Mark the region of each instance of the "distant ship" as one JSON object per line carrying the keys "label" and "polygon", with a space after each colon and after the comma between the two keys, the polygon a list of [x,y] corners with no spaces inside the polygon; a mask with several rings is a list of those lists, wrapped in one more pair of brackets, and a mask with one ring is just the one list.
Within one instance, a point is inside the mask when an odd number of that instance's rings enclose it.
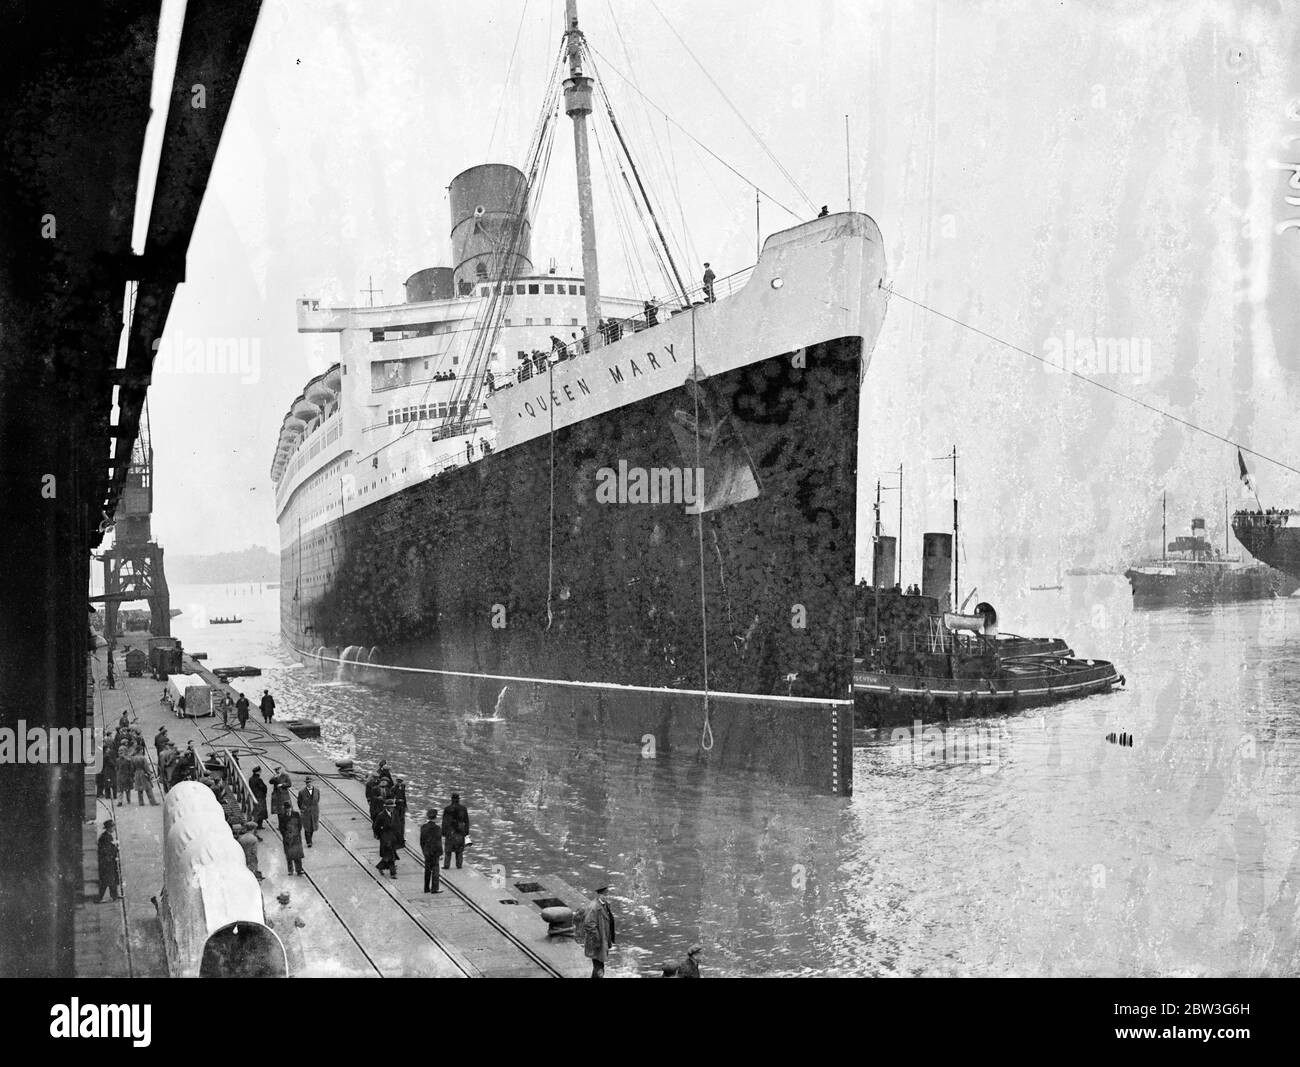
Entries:
{"label": "distant ship", "polygon": [[[309,298],[298,303],[298,331],[338,336],[340,360],[306,383],[284,417],[271,469],[281,541],[280,623],[284,641],[303,661],[332,665],[371,685],[445,685],[453,706],[475,701],[489,710],[510,682],[511,716],[535,716],[548,728],[639,746],[651,735],[660,754],[677,750],[838,794],[852,791],[853,583],[860,386],[885,312],[883,241],[875,221],[860,212],[828,213],[769,236],[752,268],[676,292],[667,299],[609,297],[599,289],[586,124],[594,103],[589,51],[569,0],[563,106],[574,122],[584,272],[533,269],[530,215],[541,186],[536,156],[522,170],[501,163],[472,167],[450,181],[452,266],[423,268],[407,280],[405,304],[328,308]],[[546,123],[558,113],[559,85],[542,109]]]}
{"label": "distant ship", "polygon": [[[1210,545],[1205,535],[1206,527],[1204,518],[1193,518],[1190,536],[1181,536],[1166,544],[1164,554],[1158,559],[1147,560],[1128,569],[1124,574],[1131,584],[1135,606],[1156,607],[1180,604],[1210,604],[1288,596],[1300,587],[1300,580],[1267,565],[1246,563],[1239,555],[1230,555]],[[1238,533],[1239,540],[1250,547]]]}

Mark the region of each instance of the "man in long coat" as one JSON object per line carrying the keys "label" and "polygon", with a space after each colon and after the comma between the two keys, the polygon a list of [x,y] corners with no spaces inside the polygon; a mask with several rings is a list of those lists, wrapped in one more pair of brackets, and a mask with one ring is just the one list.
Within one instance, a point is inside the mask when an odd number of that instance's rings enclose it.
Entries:
{"label": "man in long coat", "polygon": [[123,739],[118,748],[116,767],[116,789],[119,807],[129,803],[129,795],[133,782],[134,772],[129,741]]}
{"label": "man in long coat", "polygon": [[443,852],[442,834],[438,821],[438,812],[431,808],[426,812],[427,820],[420,828],[420,844],[425,866],[424,892],[440,893],[439,863]]}
{"label": "man in long coat", "polygon": [[269,784],[272,790],[271,794],[270,809],[271,814],[276,816],[282,833],[284,817],[292,810],[292,804],[290,791],[291,781],[289,775],[277,766],[275,775],[270,779]]}
{"label": "man in long coat", "polygon": [[291,978],[301,972],[305,965],[302,941],[298,931],[307,925],[290,905],[291,894],[286,890],[278,894],[277,900],[281,906],[267,916],[267,926],[275,931],[285,950],[288,973]]}
{"label": "man in long coat", "polygon": [[116,748],[110,735],[106,732],[102,745],[102,767],[97,779],[97,797],[103,797],[113,801],[116,796]]}
{"label": "man in long coat", "polygon": [[249,871],[260,881],[264,878],[259,868],[257,848],[260,839],[256,836],[254,823],[245,821],[242,825],[242,831],[238,837],[238,842],[243,850]]}
{"label": "man in long coat", "polygon": [[236,711],[239,727],[241,730],[246,726],[249,716],[250,703],[241,691],[239,699],[236,703]]}
{"label": "man in long coat", "polygon": [[105,891],[111,892],[111,898],[115,901],[119,898],[120,878],[118,847],[113,835],[114,820],[105,820],[104,829],[97,842],[99,895],[98,902],[102,902]]}
{"label": "man in long coat", "polygon": [[394,803],[391,799],[386,801],[376,820],[380,843],[380,861],[376,866],[378,870],[388,870],[393,879],[397,878],[396,865],[397,859]]}
{"label": "man in long coat", "polygon": [[461,869],[463,865],[463,849],[469,833],[469,819],[466,806],[460,803],[459,793],[452,793],[451,802],[443,811],[442,824],[442,831],[444,842],[444,869],[449,869],[454,852],[457,869]]}
{"label": "man in long coat", "polygon": [[407,799],[404,778],[398,777],[392,789],[392,797],[394,801],[394,812],[398,836],[396,844],[398,849],[404,848],[406,844],[405,837],[405,820],[407,812]]}
{"label": "man in long coat", "polygon": [[257,829],[261,829],[264,822],[268,816],[266,803],[267,791],[267,785],[260,775],[261,767],[255,767],[248,781],[249,788],[254,798],[254,808],[252,814]]}
{"label": "man in long coat", "polygon": [[306,847],[312,847],[312,838],[319,825],[319,815],[320,793],[319,789],[315,787],[313,778],[306,775],[304,788],[297,793],[297,801],[302,821],[302,826]]}
{"label": "man in long coat", "polygon": [[265,722],[268,724],[272,722],[275,708],[275,702],[273,697],[269,694],[269,690],[264,690],[264,694],[260,702],[260,709]]}
{"label": "man in long coat", "polygon": [[302,819],[299,813],[291,809],[284,815],[281,826],[282,842],[289,873],[299,875],[304,873],[302,863],[304,855],[303,844]]}
{"label": "man in long coat", "polygon": [[143,746],[137,748],[135,755],[132,757],[133,783],[137,792],[138,804],[143,805],[146,793],[152,806],[158,804],[153,787],[153,775]]}
{"label": "man in long coat", "polygon": [[580,928],[585,955],[592,960],[592,978],[603,978],[605,965],[610,948],[615,945],[615,923],[607,898],[609,886],[605,884],[596,890],[596,895],[585,909]]}

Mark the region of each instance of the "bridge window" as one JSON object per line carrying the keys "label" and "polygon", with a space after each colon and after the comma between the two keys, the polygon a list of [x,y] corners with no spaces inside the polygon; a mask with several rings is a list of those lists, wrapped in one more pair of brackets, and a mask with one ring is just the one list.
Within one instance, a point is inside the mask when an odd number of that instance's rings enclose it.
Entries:
{"label": "bridge window", "polygon": [[528,284],[528,293],[531,295],[538,295],[539,291],[539,284]]}
{"label": "bridge window", "polygon": [[554,293],[554,284],[545,284],[543,288],[544,294],[553,295]]}
{"label": "bridge window", "polygon": [[525,295],[526,289],[525,285],[521,284],[517,284],[515,288],[516,295]]}
{"label": "bridge window", "polygon": [[571,284],[567,286],[569,295],[578,295],[578,286],[575,284]]}

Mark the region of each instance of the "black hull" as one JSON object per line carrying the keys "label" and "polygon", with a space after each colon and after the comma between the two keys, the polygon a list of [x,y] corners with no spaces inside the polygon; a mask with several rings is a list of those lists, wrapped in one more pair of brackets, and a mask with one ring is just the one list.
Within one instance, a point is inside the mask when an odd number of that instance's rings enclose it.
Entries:
{"label": "black hull", "polygon": [[1233,520],[1233,531],[1236,538],[1255,558],[1283,573],[1292,580],[1300,584],[1300,528],[1282,525],[1280,520],[1257,513],[1238,513]]}
{"label": "black hull", "polygon": [[1192,565],[1173,575],[1150,574],[1132,570],[1125,574],[1131,585],[1135,608],[1156,608],[1174,606],[1205,606],[1221,603],[1267,599],[1291,595],[1300,585],[1300,581],[1270,567],[1252,567],[1234,571],[1209,566],[1197,569]]}
{"label": "black hull", "polygon": [[[696,397],[685,385],[592,419],[448,472],[313,532],[282,554],[282,629],[300,655],[358,646],[347,657],[416,671],[358,670],[372,684],[436,689],[489,711],[506,685],[516,714],[541,715],[564,731],[642,745],[650,734],[658,754],[689,752],[718,766],[747,768],[827,792],[850,793],[856,464],[861,340],[852,338],[807,348],[799,361],[782,355],[707,380]],[[601,470],[694,468],[698,404],[705,512],[701,525],[682,503],[601,502]],[[713,746],[700,743],[708,723]]]}

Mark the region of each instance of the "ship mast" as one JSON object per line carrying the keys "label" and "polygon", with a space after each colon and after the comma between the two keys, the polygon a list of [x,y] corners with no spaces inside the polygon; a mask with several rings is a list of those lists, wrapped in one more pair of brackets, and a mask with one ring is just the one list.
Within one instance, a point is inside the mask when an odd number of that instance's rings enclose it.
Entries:
{"label": "ship mast", "polygon": [[582,255],[588,337],[593,348],[601,343],[599,328],[601,316],[600,291],[586,117],[592,112],[592,79],[583,74],[582,49],[584,38],[579,26],[576,0],[566,0],[566,33],[570,76],[564,83],[566,113],[573,119],[575,156],[582,245]]}

